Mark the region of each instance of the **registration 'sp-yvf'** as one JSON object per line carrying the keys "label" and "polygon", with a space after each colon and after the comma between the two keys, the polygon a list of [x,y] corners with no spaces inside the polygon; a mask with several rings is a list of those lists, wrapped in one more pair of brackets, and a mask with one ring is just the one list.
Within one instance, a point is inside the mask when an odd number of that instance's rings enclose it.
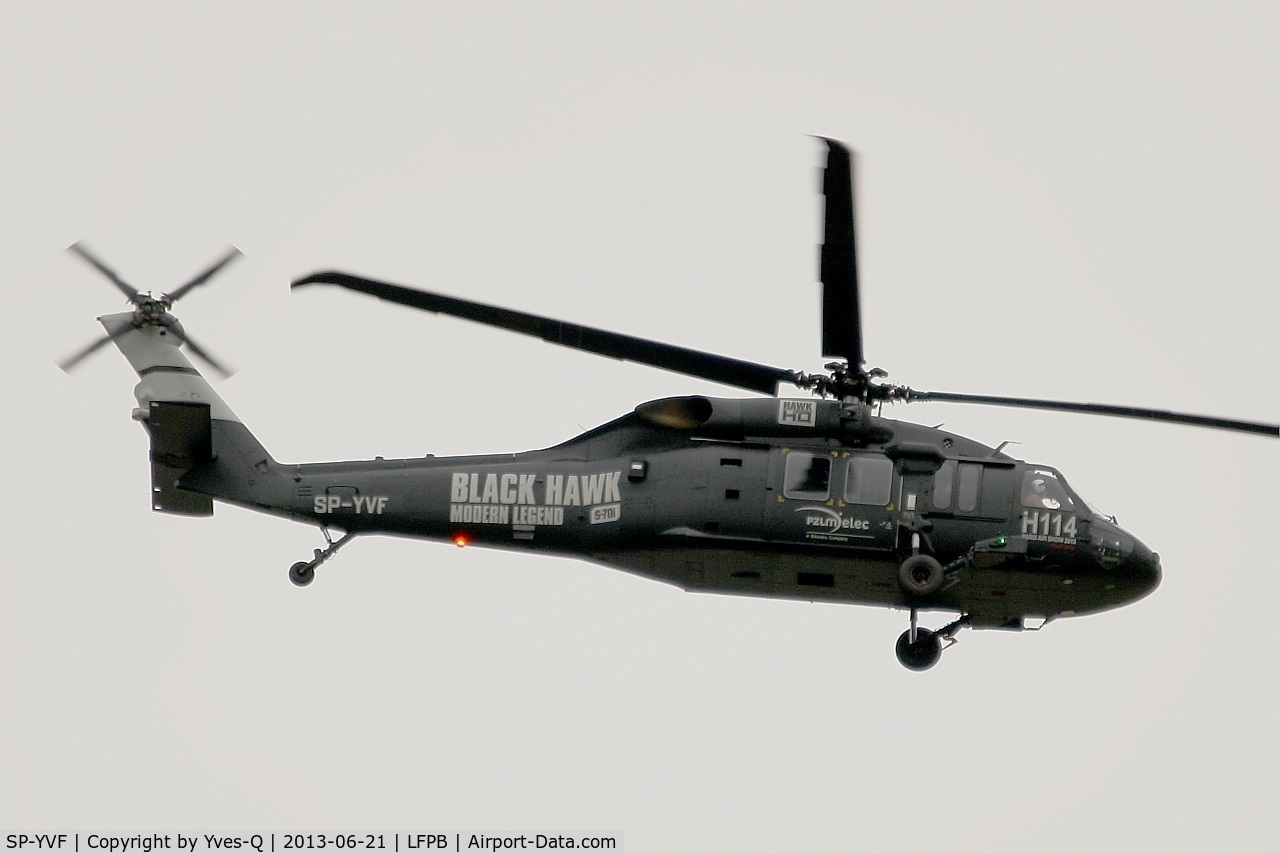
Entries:
{"label": "registration 'sp-yvf'", "polygon": [[[496,326],[588,352],[642,363],[766,395],[748,400],[682,396],[642,403],[625,415],[549,449],[485,456],[288,464],[276,461],[184,355],[183,346],[221,374],[226,371],[183,330],[169,308],[239,255],[234,249],[198,276],[167,294],[138,292],[81,244],[70,247],[127,295],[135,310],[99,318],[107,334],[62,363],[67,369],[101,346],[113,342],[139,375],[134,416],[150,433],[153,509],[182,515],[211,515],[214,499],[318,526],[327,545],[288,570],[295,585],[311,584],[318,567],[357,535],[384,534],[580,558],[694,591],[884,606],[909,611],[909,626],[896,641],[897,658],[913,671],[930,668],[963,627],[1020,630],[1133,602],[1155,589],[1162,573],[1156,553],[1085,502],[1054,467],[1030,462],[941,429],[881,417],[885,403],[952,401],[1137,418],[1279,437],[1277,425],[1112,405],[924,391],[885,382],[885,370],[865,368],[861,336],[850,151],[826,139],[825,230],[819,265],[823,290],[821,354],[833,360],[815,375],[754,363],[333,271],[307,275],[292,286],[334,285],[407,306]],[[916,624],[920,611],[951,612],[955,617],[934,631]],[[780,384],[812,393],[812,398],[776,397]]]}

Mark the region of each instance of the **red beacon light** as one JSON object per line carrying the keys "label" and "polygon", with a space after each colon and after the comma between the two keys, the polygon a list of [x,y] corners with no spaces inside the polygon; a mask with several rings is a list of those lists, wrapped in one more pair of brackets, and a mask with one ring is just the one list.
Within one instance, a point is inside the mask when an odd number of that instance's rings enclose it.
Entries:
{"label": "red beacon light", "polygon": [[456,546],[460,548],[466,547],[469,543],[469,538],[464,534],[460,533],[453,536],[453,541]]}

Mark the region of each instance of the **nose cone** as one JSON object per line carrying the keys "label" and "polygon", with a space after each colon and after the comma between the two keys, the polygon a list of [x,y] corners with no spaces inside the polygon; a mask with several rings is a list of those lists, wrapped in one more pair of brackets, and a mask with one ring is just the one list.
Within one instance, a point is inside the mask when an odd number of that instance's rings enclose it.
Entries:
{"label": "nose cone", "polygon": [[1104,570],[1111,579],[1109,588],[1117,598],[1116,604],[1129,603],[1147,595],[1157,587],[1161,578],[1161,572],[1158,555],[1108,519],[1094,518],[1091,523],[1090,550],[1093,558]]}
{"label": "nose cone", "polygon": [[1156,589],[1161,581],[1162,574],[1158,554],[1139,541],[1134,540],[1134,548],[1131,558],[1121,567],[1123,572],[1134,589],[1134,600],[1145,596]]}

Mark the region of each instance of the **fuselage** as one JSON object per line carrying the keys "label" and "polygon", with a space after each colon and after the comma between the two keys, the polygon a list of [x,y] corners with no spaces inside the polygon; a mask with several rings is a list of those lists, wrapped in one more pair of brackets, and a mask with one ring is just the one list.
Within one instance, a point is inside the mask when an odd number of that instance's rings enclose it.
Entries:
{"label": "fuselage", "polygon": [[[910,423],[867,417],[850,427],[844,406],[833,401],[677,399],[642,405],[637,411],[553,448],[514,454],[287,465],[271,462],[250,486],[228,491],[210,471],[193,470],[178,485],[243,505],[338,530],[406,536],[473,546],[532,551],[581,558],[695,591],[959,611],[970,615],[975,625],[1018,627],[1025,618],[1081,614],[1126,604],[1156,587],[1159,562],[1145,546],[1083,504],[1054,469],[1022,462],[958,435]],[[898,582],[898,566],[915,549],[948,564],[970,557],[953,582],[924,601],[908,599]]]}

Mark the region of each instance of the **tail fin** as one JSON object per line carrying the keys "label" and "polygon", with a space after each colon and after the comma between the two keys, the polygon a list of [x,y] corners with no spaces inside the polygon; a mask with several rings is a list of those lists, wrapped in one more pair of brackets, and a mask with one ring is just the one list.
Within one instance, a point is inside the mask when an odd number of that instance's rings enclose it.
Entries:
{"label": "tail fin", "polygon": [[171,326],[136,326],[131,312],[98,318],[115,344],[141,378],[134,391],[138,406],[132,415],[147,428],[151,439],[152,501],[153,510],[176,514],[202,516],[212,515],[212,498],[262,509],[279,507],[279,466],[179,349],[184,337],[180,327],[171,335]]}

